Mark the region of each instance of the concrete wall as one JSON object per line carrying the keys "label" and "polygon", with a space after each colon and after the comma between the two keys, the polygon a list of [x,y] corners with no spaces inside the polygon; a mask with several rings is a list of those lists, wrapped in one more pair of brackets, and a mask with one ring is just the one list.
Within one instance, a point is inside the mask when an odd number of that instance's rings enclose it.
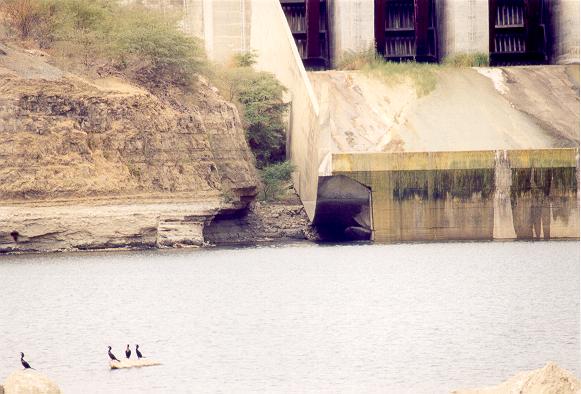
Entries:
{"label": "concrete wall", "polygon": [[440,240],[544,239],[563,238],[579,238],[579,205],[578,192],[579,170],[579,149],[548,149],[543,150],[411,153],[337,154],[333,154],[333,174],[347,176],[371,188],[372,206],[373,239],[378,242]]}
{"label": "concrete wall", "polygon": [[580,18],[580,0],[553,0],[552,16],[554,23],[554,28],[553,63],[560,64],[564,64],[579,63],[580,49],[580,38],[579,34]]}
{"label": "concrete wall", "polygon": [[461,53],[489,52],[489,39],[488,0],[436,0],[439,53],[439,58],[443,59],[448,56]]}
{"label": "concrete wall", "polygon": [[342,55],[346,52],[352,51],[357,52],[367,50],[375,45],[374,28],[374,2],[367,0],[330,0],[328,3],[329,11],[328,9],[330,31],[332,32],[330,45],[331,49],[331,63],[334,66],[340,62]]}
{"label": "concrete wall", "polygon": [[222,0],[218,1],[206,0],[202,0],[203,6],[204,38],[208,55],[211,59],[222,62],[228,61],[234,53],[249,50],[249,31],[250,27],[249,23],[251,0]]}
{"label": "concrete wall", "polygon": [[319,147],[319,107],[309,79],[307,75],[282,9],[278,0],[252,0],[250,47],[258,52],[257,68],[266,71],[272,72],[288,90],[290,101],[290,125],[288,147],[289,157],[297,168],[294,180],[295,187],[310,219],[314,219],[320,158]]}
{"label": "concrete wall", "polygon": [[[462,53],[489,52],[489,19],[488,0],[436,0],[439,55],[440,59]],[[367,49],[374,44],[374,0],[330,0],[329,21],[331,28],[331,49],[332,63],[337,64],[343,53],[350,51],[359,51]],[[553,54],[551,63],[562,64],[579,63],[579,29],[580,23],[579,0],[546,0],[552,15],[553,30],[548,32],[548,39],[552,40]]]}

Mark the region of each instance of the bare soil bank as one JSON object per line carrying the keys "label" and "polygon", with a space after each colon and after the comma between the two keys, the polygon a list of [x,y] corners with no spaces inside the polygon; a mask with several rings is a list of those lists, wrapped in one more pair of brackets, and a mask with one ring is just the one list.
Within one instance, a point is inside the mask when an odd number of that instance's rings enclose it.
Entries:
{"label": "bare soil bank", "polygon": [[452,394],[509,394],[513,393],[530,394],[576,394],[581,392],[581,382],[570,372],[561,368],[556,364],[551,362],[544,367],[536,370],[519,373],[509,379],[505,382],[493,387],[474,389],[469,389],[453,391]]}

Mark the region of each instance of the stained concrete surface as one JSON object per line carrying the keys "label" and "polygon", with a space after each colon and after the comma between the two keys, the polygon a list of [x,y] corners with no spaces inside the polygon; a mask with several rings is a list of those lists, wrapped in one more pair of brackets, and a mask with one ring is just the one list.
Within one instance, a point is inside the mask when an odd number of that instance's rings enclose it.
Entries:
{"label": "stained concrete surface", "polygon": [[575,147],[579,145],[579,66],[532,66],[490,69],[434,67],[437,82],[435,89],[423,97],[418,97],[412,80],[400,79],[384,80],[362,71],[330,71],[309,73],[323,113],[327,113],[329,118],[320,120],[328,126],[331,142],[327,148],[331,152],[381,152],[456,151],[514,149],[536,149],[560,147]]}

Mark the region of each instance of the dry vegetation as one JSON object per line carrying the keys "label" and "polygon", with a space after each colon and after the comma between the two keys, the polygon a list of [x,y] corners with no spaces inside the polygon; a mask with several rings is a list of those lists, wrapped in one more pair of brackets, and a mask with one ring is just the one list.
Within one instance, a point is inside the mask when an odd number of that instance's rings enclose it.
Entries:
{"label": "dry vegetation", "polygon": [[202,44],[199,40],[185,35],[177,27],[176,18],[165,16],[139,6],[121,6],[111,0],[0,0],[0,9],[4,17],[4,23],[8,26],[7,37],[22,46],[41,49],[49,53],[55,63],[70,70],[90,74],[120,74],[142,85],[154,88],[168,83],[186,87],[191,84],[194,74],[203,72],[206,62]]}
{"label": "dry vegetation", "polygon": [[446,58],[441,64],[408,62],[389,62],[376,52],[375,48],[371,48],[367,50],[359,52],[347,52],[343,57],[337,68],[343,70],[360,70],[380,79],[388,83],[399,83],[406,79],[412,80],[416,88],[416,93],[418,97],[424,96],[435,89],[437,82],[436,74],[437,70],[443,67],[473,67],[488,66],[489,62],[488,55],[480,53],[468,54],[458,54],[452,57]]}

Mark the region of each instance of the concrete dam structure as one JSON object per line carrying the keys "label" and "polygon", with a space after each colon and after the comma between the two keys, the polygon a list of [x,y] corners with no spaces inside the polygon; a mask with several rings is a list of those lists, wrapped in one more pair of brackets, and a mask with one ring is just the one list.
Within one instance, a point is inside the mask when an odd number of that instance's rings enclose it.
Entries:
{"label": "concrete dam structure", "polygon": [[315,222],[335,238],[371,238],[379,242],[458,239],[524,239],[575,238],[579,235],[578,184],[578,160],[579,126],[577,65],[548,67],[466,68],[435,68],[432,76],[436,80],[434,90],[419,98],[414,81],[392,77],[387,82],[372,72],[318,72],[309,74],[318,95],[321,125],[327,152],[321,162]]}
{"label": "concrete dam structure", "polygon": [[[184,29],[204,39],[210,57],[223,62],[237,52],[255,50],[258,56],[257,68],[271,72],[287,87],[289,104],[288,157],[297,167],[293,182],[308,215],[325,236],[335,239],[370,239],[380,242],[439,240],[542,239],[579,238],[579,28],[578,1],[544,1],[442,0],[409,2],[408,25],[392,26],[391,1],[351,0],[304,1],[252,0],[198,1],[190,0],[173,4],[184,11]],[[395,53],[394,60],[440,61],[455,54],[486,53],[497,64],[529,64],[517,67],[456,68],[436,65],[412,72],[340,71],[307,72],[305,67],[317,69],[333,67],[345,53],[376,47],[381,33],[385,43],[401,34],[409,34],[409,56]],[[389,44],[382,53],[390,61]]]}

